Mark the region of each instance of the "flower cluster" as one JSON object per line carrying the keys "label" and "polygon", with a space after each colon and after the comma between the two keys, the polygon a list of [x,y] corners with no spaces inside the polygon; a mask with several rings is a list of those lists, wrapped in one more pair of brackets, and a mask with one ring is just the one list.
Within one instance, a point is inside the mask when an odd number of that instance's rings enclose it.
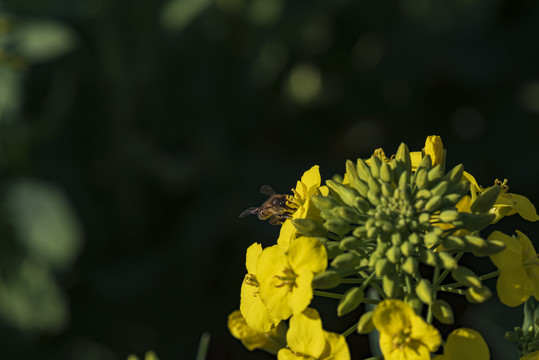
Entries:
{"label": "flower cluster", "polygon": [[[445,167],[446,151],[439,136],[428,136],[423,150],[411,152],[403,142],[393,156],[387,157],[382,149],[377,149],[369,159],[347,160],[344,176],[336,176],[322,185],[318,165],[309,169],[286,198],[286,213],[276,244],[265,248],[255,242],[246,251],[246,274],[242,283],[240,309],[229,316],[229,330],[250,350],[260,348],[276,355],[280,359],[351,359],[345,338],[355,331],[373,336],[375,328],[379,333],[378,343],[384,358],[410,360],[490,359],[489,348],[478,331],[465,328],[455,329],[444,342],[434,323],[454,324],[453,307],[444,299],[443,292],[463,295],[470,303],[482,303],[492,295],[482,281],[496,276],[499,301],[508,306],[519,306],[532,296],[539,300],[539,263],[535,249],[526,235],[517,230],[514,238],[495,230],[486,238],[479,233],[506,216],[518,214],[527,221],[539,220],[534,206],[524,196],[508,193],[507,180],[494,182],[493,186],[483,188],[460,164],[446,171]],[[373,310],[360,312],[356,326],[339,334],[323,330],[320,314],[312,307],[313,295],[337,299],[336,310],[338,316],[344,316],[366,304],[375,305]],[[464,253],[479,257],[489,257],[498,270],[488,274],[479,275],[473,270],[458,263]],[[264,210],[281,214],[283,209],[265,206]],[[519,351],[524,357],[530,352]]]}

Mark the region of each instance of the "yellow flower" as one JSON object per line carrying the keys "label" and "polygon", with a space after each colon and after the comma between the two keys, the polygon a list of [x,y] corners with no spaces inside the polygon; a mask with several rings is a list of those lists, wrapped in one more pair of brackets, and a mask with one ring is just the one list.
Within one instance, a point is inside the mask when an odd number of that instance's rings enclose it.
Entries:
{"label": "yellow flower", "polygon": [[440,136],[432,135],[428,136],[425,142],[425,146],[422,151],[416,152],[411,152],[410,154],[412,166],[412,170],[415,171],[418,165],[421,161],[424,156],[430,155],[431,159],[432,165],[433,166],[444,163],[445,152],[442,141]]}
{"label": "yellow flower", "polygon": [[228,327],[230,332],[235,338],[239,339],[246,348],[251,351],[255,349],[262,349],[272,354],[276,355],[280,349],[286,347],[286,337],[287,327],[284,322],[279,324],[277,327],[267,332],[260,332],[250,328],[239,310],[234,310],[228,317]]}
{"label": "yellow flower", "polygon": [[498,231],[494,231],[487,239],[497,239],[503,241],[505,245],[505,249],[499,253],[490,256],[491,260],[500,271],[496,287],[500,301],[506,305],[513,307],[520,305],[532,295],[539,301],[539,261],[537,257],[536,251],[528,237],[520,231],[516,230],[517,238],[511,237]]}
{"label": "yellow flower", "polygon": [[262,250],[261,244],[254,243],[247,249],[246,256],[246,266],[248,274],[244,278],[241,289],[241,295],[240,310],[248,325],[255,330],[259,332],[268,332],[280,322],[280,318],[271,317],[268,313],[265,306],[261,300],[259,294],[259,283],[257,279],[257,263]]}
{"label": "yellow flower", "polygon": [[539,351],[535,351],[535,352],[528,354],[520,358],[519,360],[539,360]]}
{"label": "yellow flower", "polygon": [[286,336],[288,348],[281,349],[278,354],[278,360],[304,360],[308,359],[317,360],[329,359],[334,360],[350,360],[350,355],[349,350],[344,336],[335,333],[324,331],[322,327],[322,323],[318,312],[312,308],[307,308],[304,312],[293,315],[290,321],[290,328]]}
{"label": "yellow flower", "polygon": [[380,334],[380,347],[385,360],[430,360],[430,353],[435,352],[438,348],[441,342],[441,338],[440,334],[436,328],[426,323],[420,316],[416,315],[413,309],[403,301],[394,299],[385,300],[378,304],[373,313],[373,323]]}
{"label": "yellow flower", "polygon": [[[539,219],[536,209],[529,199],[521,195],[507,192],[509,188],[506,184],[507,180],[503,182],[496,180],[495,185],[501,186],[502,190],[497,199],[490,212],[496,216],[492,223],[495,223],[505,216],[513,215],[518,213],[523,219],[533,222],[538,221]],[[476,180],[471,174],[464,172],[463,177],[471,183],[472,202],[480,195],[491,187],[483,189],[481,186],[479,186]]]}
{"label": "yellow flower", "polygon": [[299,237],[292,242],[286,252],[278,245],[264,249],[260,255],[257,266],[257,277],[260,284],[260,297],[266,307],[269,317],[276,319],[286,319],[292,315],[302,312],[309,305],[313,295],[312,282],[314,275],[325,270],[327,266],[327,255],[326,250],[322,243],[315,238],[307,237]]}
{"label": "yellow flower", "polygon": [[480,333],[474,330],[466,328],[461,328],[453,330],[449,335],[445,346],[443,355],[436,356],[432,360],[489,360],[490,356],[489,349]]}
{"label": "yellow flower", "polygon": [[296,209],[291,218],[286,220],[282,225],[277,242],[285,251],[292,241],[299,235],[292,223],[292,220],[296,219],[315,218],[319,218],[319,211],[314,205],[312,207],[311,196],[320,193],[326,196],[329,192],[326,186],[320,186],[321,182],[321,178],[318,165],[315,165],[305,172],[302,177],[297,183],[296,188],[292,190],[294,195],[289,197],[289,203],[291,207]]}

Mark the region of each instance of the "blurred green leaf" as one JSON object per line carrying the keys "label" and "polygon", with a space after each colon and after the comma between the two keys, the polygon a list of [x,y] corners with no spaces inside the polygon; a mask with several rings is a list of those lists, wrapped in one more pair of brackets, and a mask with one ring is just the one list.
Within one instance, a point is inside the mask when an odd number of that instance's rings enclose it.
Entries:
{"label": "blurred green leaf", "polygon": [[21,103],[21,79],[22,75],[21,72],[14,70],[6,66],[0,65],[0,123],[6,121],[15,119],[15,118],[19,111]]}
{"label": "blurred green leaf", "polygon": [[75,214],[70,203],[63,192],[56,187],[39,181],[27,179],[20,179],[11,183],[7,189],[5,203],[6,209],[11,219],[19,242],[26,247],[29,253],[36,258],[55,269],[63,269],[71,265],[81,249],[82,243],[82,229],[78,219]]}
{"label": "blurred green leaf", "polygon": [[18,50],[27,62],[33,63],[47,61],[63,55],[73,50],[77,46],[78,38],[71,29],[59,22],[54,20],[34,20],[25,22],[17,26],[14,30],[14,35]]}
{"label": "blurred green leaf", "polygon": [[164,4],[161,13],[161,25],[167,30],[173,32],[179,32],[186,27],[211,4],[211,0],[173,0]]}
{"label": "blurred green leaf", "polygon": [[22,263],[19,268],[7,275],[3,272],[0,290],[0,316],[6,322],[23,331],[33,331],[56,332],[64,328],[68,319],[68,308],[64,294],[46,268],[27,260]]}

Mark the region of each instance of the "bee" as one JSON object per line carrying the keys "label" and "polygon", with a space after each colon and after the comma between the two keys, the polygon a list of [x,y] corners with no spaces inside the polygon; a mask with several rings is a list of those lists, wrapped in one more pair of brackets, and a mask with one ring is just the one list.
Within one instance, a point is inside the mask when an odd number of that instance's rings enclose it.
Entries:
{"label": "bee", "polygon": [[288,199],[289,195],[283,194],[277,194],[271,186],[267,185],[263,185],[260,190],[261,194],[265,195],[270,197],[259,207],[250,207],[242,212],[239,216],[241,218],[251,215],[257,215],[260,220],[269,220],[269,223],[273,225],[280,225],[287,219],[289,219],[294,210],[288,204]]}

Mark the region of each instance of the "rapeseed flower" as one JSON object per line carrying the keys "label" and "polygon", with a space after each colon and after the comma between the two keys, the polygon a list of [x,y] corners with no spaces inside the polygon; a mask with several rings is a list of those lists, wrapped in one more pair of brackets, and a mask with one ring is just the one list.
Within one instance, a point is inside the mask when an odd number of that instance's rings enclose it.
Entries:
{"label": "rapeseed flower", "polygon": [[487,345],[480,333],[474,330],[466,328],[460,328],[451,332],[449,335],[445,346],[443,355],[439,355],[433,358],[433,360],[490,360],[490,353]]}
{"label": "rapeseed flower", "polygon": [[327,255],[326,250],[322,243],[315,238],[307,237],[299,237],[289,245],[287,252],[277,245],[264,249],[260,255],[257,265],[257,276],[260,286],[260,297],[266,308],[270,319],[287,319],[293,314],[301,313],[308,306],[313,296],[312,282],[314,275],[325,270],[327,266]]}
{"label": "rapeseed flower", "polygon": [[401,300],[392,299],[385,300],[378,304],[374,311],[372,320],[375,327],[380,332],[380,347],[385,360],[430,360],[430,353],[435,352],[438,348],[441,342],[441,338],[440,334],[436,328],[428,324],[419,316],[414,311],[411,307]]}
{"label": "rapeseed flower", "polygon": [[296,219],[315,218],[319,217],[319,211],[316,207],[312,206],[311,197],[313,195],[322,193],[326,196],[328,192],[326,186],[321,186],[321,178],[318,165],[315,165],[305,172],[299,181],[297,181],[296,188],[292,190],[294,196],[289,196],[288,201],[289,206],[293,209],[295,209],[291,217],[282,224],[281,230],[277,242],[285,251],[292,241],[298,236],[298,233],[291,221]]}
{"label": "rapeseed flower", "polygon": [[511,237],[498,231],[494,231],[487,239],[495,239],[503,241],[505,245],[505,249],[499,253],[490,256],[491,260],[500,271],[496,287],[500,301],[506,305],[513,307],[518,306],[528,299],[532,295],[539,301],[539,261],[536,251],[528,237],[520,231],[516,230],[517,238]]}
{"label": "rapeseed flower", "polygon": [[240,310],[248,325],[256,331],[264,333],[269,331],[277,325],[281,319],[272,317],[268,314],[265,306],[259,296],[259,283],[257,279],[257,263],[263,247],[258,243],[254,243],[247,249],[246,256],[246,266],[248,274],[245,277],[241,287],[241,295]]}
{"label": "rapeseed flower", "polygon": [[279,324],[278,326],[267,332],[261,332],[254,329],[249,326],[239,310],[234,310],[228,317],[228,327],[230,332],[235,338],[239,339],[246,348],[251,351],[255,349],[262,349],[272,354],[276,355],[280,349],[286,346],[286,337],[287,327],[284,322]]}
{"label": "rapeseed flower", "polygon": [[290,328],[286,336],[288,347],[280,350],[278,354],[278,360],[303,360],[307,359],[318,360],[328,359],[335,360],[350,360],[350,355],[349,350],[344,336],[331,332],[324,331],[322,327],[322,323],[318,312],[312,308],[308,308],[301,313],[293,315],[290,321]]}
{"label": "rapeseed flower", "polygon": [[535,352],[528,354],[520,358],[519,360],[539,360],[539,351],[535,351]]}
{"label": "rapeseed flower", "polygon": [[435,135],[431,135],[427,137],[425,142],[425,146],[422,151],[415,152],[411,152],[410,155],[413,172],[414,172],[424,156],[430,155],[433,167],[439,164],[443,164],[444,162],[445,152],[442,141],[440,136]]}

